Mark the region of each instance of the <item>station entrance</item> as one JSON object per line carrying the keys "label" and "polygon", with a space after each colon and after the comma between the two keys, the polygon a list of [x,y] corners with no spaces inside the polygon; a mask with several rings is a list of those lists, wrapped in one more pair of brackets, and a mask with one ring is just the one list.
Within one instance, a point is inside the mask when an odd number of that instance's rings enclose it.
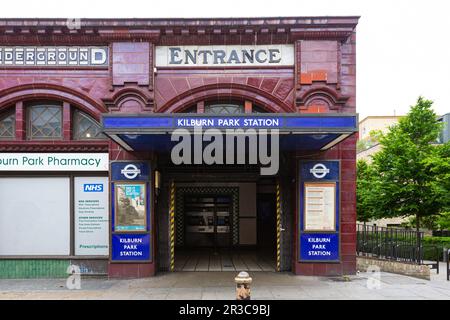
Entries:
{"label": "station entrance", "polygon": [[[169,213],[169,219],[159,218],[159,226],[167,220],[168,226],[164,229],[169,231],[166,238],[160,231],[158,236],[160,248],[168,248],[159,252],[160,261],[167,261],[167,264],[161,263],[159,270],[176,271],[176,272],[197,271],[277,271],[277,223],[276,178],[263,178],[252,172],[247,172],[242,175],[237,173],[211,172],[207,174],[202,174],[196,170],[190,172],[185,168],[184,173],[172,172],[165,182],[169,204],[173,203],[173,220],[170,219],[171,207],[167,208]],[[171,194],[174,201],[170,200]]]}

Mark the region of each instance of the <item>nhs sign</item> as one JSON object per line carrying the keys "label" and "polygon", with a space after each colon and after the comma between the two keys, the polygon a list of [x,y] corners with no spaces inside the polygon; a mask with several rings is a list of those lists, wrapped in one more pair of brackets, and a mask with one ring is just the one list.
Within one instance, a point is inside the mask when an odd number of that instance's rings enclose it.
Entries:
{"label": "nhs sign", "polygon": [[84,184],[83,187],[83,191],[86,192],[103,192],[103,184]]}

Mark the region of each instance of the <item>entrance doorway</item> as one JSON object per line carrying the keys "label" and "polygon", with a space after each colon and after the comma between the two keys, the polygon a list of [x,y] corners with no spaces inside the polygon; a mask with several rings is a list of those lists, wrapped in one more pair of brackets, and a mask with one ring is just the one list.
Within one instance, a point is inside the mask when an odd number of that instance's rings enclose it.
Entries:
{"label": "entrance doorway", "polygon": [[174,254],[175,258],[174,271],[275,271],[276,265],[276,211],[275,194],[257,194],[256,183],[251,184],[235,183],[230,183],[226,186],[176,187],[176,194],[175,235],[176,240]]}
{"label": "entrance doorway", "polygon": [[276,246],[277,242],[276,221],[276,195],[273,193],[259,193],[257,196],[257,233],[258,255],[264,257],[269,260],[274,261],[276,260]]}
{"label": "entrance doorway", "polygon": [[184,198],[183,211],[185,224],[184,231],[185,244],[187,248],[200,248],[205,247],[217,252],[219,248],[226,248],[231,246],[231,232],[232,206],[232,199],[230,195],[212,194],[208,195],[194,194],[187,194]]}

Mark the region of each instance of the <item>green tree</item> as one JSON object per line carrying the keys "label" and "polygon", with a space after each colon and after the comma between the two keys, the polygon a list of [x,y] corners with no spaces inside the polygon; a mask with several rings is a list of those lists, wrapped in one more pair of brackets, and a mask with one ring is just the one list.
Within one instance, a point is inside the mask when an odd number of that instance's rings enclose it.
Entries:
{"label": "green tree", "polygon": [[442,213],[438,218],[436,222],[438,229],[443,230],[450,230],[450,211],[449,211]]}
{"label": "green tree", "polygon": [[374,183],[376,183],[373,168],[367,161],[363,160],[357,160],[357,187],[356,191],[357,203],[357,221],[365,223],[376,217],[376,211],[373,205],[373,198],[372,191]]}
{"label": "green tree", "polygon": [[[432,145],[436,140],[441,130],[441,126],[432,108],[432,101],[419,97],[416,104],[412,106],[407,116],[400,119],[398,124],[391,126],[389,131],[380,137],[381,151],[373,156],[373,168],[377,182],[372,186],[373,195],[377,204],[376,209],[379,217],[404,217],[414,215],[417,232],[421,225],[421,219],[440,214],[448,205],[448,196],[444,197],[442,193],[449,191],[443,182],[436,183],[438,167],[447,167],[441,160],[440,149]],[[445,174],[439,173],[444,178]]]}
{"label": "green tree", "polygon": [[430,186],[435,194],[442,198],[441,201],[443,204],[443,211],[436,216],[431,216],[431,218],[435,227],[433,229],[445,230],[450,229],[450,142],[445,143],[447,144],[437,145],[436,144],[434,152],[424,161],[426,168],[435,176],[434,180],[430,182]]}
{"label": "green tree", "polygon": [[430,183],[431,186],[436,194],[442,197],[443,202],[446,207],[446,211],[450,211],[450,146],[450,142],[435,146],[433,151],[424,161],[425,168],[432,174],[433,174],[434,178]]}
{"label": "green tree", "polygon": [[357,151],[358,153],[366,150],[372,147],[377,144],[378,144],[379,140],[382,135],[382,131],[378,130],[373,130],[369,132],[369,136],[363,139],[358,140],[357,143]]}

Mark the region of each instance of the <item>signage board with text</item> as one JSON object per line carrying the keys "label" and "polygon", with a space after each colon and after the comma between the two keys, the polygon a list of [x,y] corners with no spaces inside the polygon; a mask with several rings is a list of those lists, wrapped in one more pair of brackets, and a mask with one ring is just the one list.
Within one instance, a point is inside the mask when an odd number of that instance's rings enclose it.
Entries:
{"label": "signage board with text", "polygon": [[235,45],[215,46],[211,45],[199,46],[156,46],[156,67],[215,67],[272,66],[294,66],[294,46],[290,44],[285,45]]}
{"label": "signage board with text", "polygon": [[0,153],[0,171],[108,171],[109,165],[109,153]]}
{"label": "signage board with text", "polygon": [[316,262],[338,262],[340,258],[339,199],[340,166],[339,161],[330,160],[299,161],[299,224],[298,228],[299,234],[298,242],[299,244],[298,257],[299,261]]}
{"label": "signage board with text", "polygon": [[100,47],[84,46],[83,47],[77,46],[0,46],[0,67],[88,67],[104,67],[108,66],[109,60],[109,54],[108,47],[104,46]]}
{"label": "signage board with text", "polygon": [[111,261],[147,261],[151,260],[151,253],[150,234],[112,234],[112,248]]}
{"label": "signage board with text", "polygon": [[111,225],[111,262],[152,262],[152,248],[151,239],[152,235],[151,216],[151,212],[152,198],[151,200],[152,185],[151,168],[149,163],[145,161],[113,161],[110,166],[111,178]]}
{"label": "signage board with text", "polygon": [[74,206],[75,228],[75,255],[103,255],[107,256],[109,253],[109,234],[108,230],[109,224],[109,210],[108,177],[75,177],[74,182]]}
{"label": "signage board with text", "polygon": [[318,233],[305,233],[300,235],[300,260],[305,261],[334,261],[339,260],[339,235],[335,233],[328,234]]}

